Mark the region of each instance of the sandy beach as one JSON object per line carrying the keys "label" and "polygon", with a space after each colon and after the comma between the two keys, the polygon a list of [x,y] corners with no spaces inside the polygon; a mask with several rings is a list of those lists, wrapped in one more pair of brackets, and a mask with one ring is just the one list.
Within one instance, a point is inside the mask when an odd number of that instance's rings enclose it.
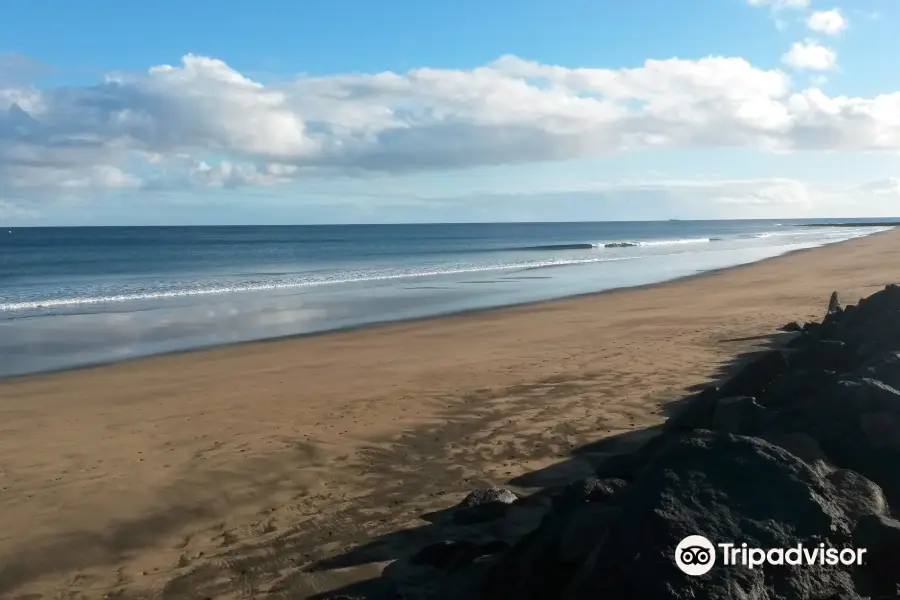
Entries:
{"label": "sandy beach", "polygon": [[784,338],[776,329],[789,320],[821,317],[832,289],[849,304],[900,278],[900,231],[889,232],[679,281],[564,300],[302,338],[257,342],[79,370],[0,381],[0,598],[200,598],[311,597],[375,576],[386,563],[430,535],[423,515],[455,504],[472,488],[487,484],[529,488],[553,485],[589,468],[608,448],[595,442],[618,436],[622,445],[641,442],[643,431],[663,421],[668,404],[728,372],[742,358]]}

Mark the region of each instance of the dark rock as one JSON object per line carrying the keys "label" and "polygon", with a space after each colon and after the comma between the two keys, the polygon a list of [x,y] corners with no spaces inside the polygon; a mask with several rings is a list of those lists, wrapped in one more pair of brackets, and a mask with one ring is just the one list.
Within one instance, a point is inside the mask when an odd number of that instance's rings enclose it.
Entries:
{"label": "dark rock", "polygon": [[493,487],[489,488],[477,489],[470,493],[459,505],[460,508],[470,509],[479,506],[496,502],[508,505],[517,501],[518,497],[511,491],[505,488]]}
{"label": "dark rock", "polygon": [[900,310],[888,316],[881,318],[875,318],[868,321],[864,324],[850,330],[846,330],[835,334],[840,338],[856,345],[860,354],[868,361],[890,352],[900,350]]}
{"label": "dark rock", "polygon": [[602,538],[609,525],[619,514],[619,509],[599,504],[586,504],[573,505],[569,510],[552,513],[546,517],[540,527],[525,537],[493,567],[485,581],[480,597],[486,600],[543,600],[559,597],[562,589],[578,570]]}
{"label": "dark rock", "polygon": [[753,397],[728,397],[719,400],[714,411],[712,422],[712,429],[725,433],[742,433],[751,434],[757,431],[764,419],[767,412],[765,408],[758,404]]}
{"label": "dark rock", "polygon": [[896,389],[900,389],[900,352],[888,352],[870,360],[860,367],[858,374],[863,377],[867,378],[876,379]]}
{"label": "dark rock", "polygon": [[821,390],[820,394],[807,398],[806,404],[779,415],[770,426],[769,434],[783,433],[777,429],[806,433],[816,441],[824,452],[836,465],[856,471],[879,485],[884,491],[891,505],[900,507],[900,471],[896,465],[900,463],[900,449],[893,444],[884,445],[890,437],[890,426],[900,420],[900,392],[876,380],[861,378],[851,378],[839,381]]}
{"label": "dark rock", "polygon": [[506,541],[500,540],[493,540],[480,546],[480,555],[483,556],[497,554],[507,550],[511,547]]}
{"label": "dark rock", "polygon": [[873,514],[882,515],[890,515],[890,507],[882,489],[878,485],[854,471],[847,469],[839,469],[825,475],[826,479],[833,485],[842,492],[839,502],[846,515],[855,518]]}
{"label": "dark rock", "polygon": [[510,545],[500,540],[495,540],[482,545],[471,541],[444,541],[429,545],[423,548],[409,559],[410,564],[418,566],[426,565],[444,569],[457,569],[469,565],[478,557],[500,553],[508,549]]}
{"label": "dark rock", "polygon": [[793,369],[821,369],[842,374],[851,372],[859,368],[863,363],[863,359],[855,348],[842,341],[836,340],[815,340],[804,345],[789,357],[789,363]]}
{"label": "dark rock", "polygon": [[817,329],[821,327],[821,324],[817,322],[806,322],[803,328],[804,333],[814,333]]}
{"label": "dark rock", "polygon": [[786,324],[779,329],[784,332],[788,332],[793,333],[800,332],[804,331],[806,324],[802,322],[793,321]]}
{"label": "dark rock", "polygon": [[[772,392],[764,400],[764,405],[771,409],[779,409],[770,420],[768,433],[782,433],[798,431],[806,431],[821,443],[821,439],[813,434],[813,429],[827,431],[835,428],[843,430],[848,426],[857,424],[860,414],[883,411],[900,412],[900,392],[877,380],[852,376],[840,378],[827,371],[817,375],[813,370],[786,377],[783,385],[774,386]],[[821,376],[821,382],[814,381]]]}
{"label": "dark rock", "polygon": [[900,306],[900,290],[895,286],[888,286],[882,290],[860,301],[857,306],[855,319],[859,322],[866,320],[877,319],[882,319],[887,315],[896,311]]}
{"label": "dark rock", "polygon": [[808,464],[814,467],[821,465],[830,471],[833,467],[831,465],[831,461],[814,439],[808,435],[803,433],[789,433],[763,438],[768,442],[785,450],[796,456]]}
{"label": "dark rock", "polygon": [[474,524],[487,522],[503,518],[507,513],[511,505],[519,499],[511,490],[497,487],[473,490],[457,507],[453,514],[453,521],[458,524]]}
{"label": "dark rock", "polygon": [[831,294],[826,315],[833,315],[842,312],[842,307],[837,290]]}
{"label": "dark rock", "polygon": [[878,498],[854,498],[859,490],[842,490],[794,455],[759,439],[696,431],[682,437],[655,460],[631,489],[621,516],[611,526],[605,538],[582,567],[566,593],[553,596],[567,600],[585,600],[599,598],[639,598],[647,600],[681,598],[776,598],[817,599],[839,594],[858,599],[849,571],[822,565],[801,568],[714,569],[702,577],[688,577],[676,567],[672,554],[680,541],[690,535],[702,535],[715,543],[734,541],[745,542],[752,547],[773,548],[824,544],[836,547],[848,545],[856,518],[846,510],[846,506],[878,506]]}
{"label": "dark rock", "polygon": [[625,480],[616,478],[601,479],[597,477],[589,477],[569,484],[553,501],[554,507],[558,509],[584,503],[596,502],[601,503],[614,503],[617,497],[628,484]]}
{"label": "dark rock", "polygon": [[781,409],[786,407],[807,405],[811,398],[813,402],[826,389],[838,381],[838,377],[834,372],[821,369],[812,368],[800,370],[793,370],[784,374],[775,381],[764,396],[757,398],[757,402],[770,410]]}
{"label": "dark rock", "polygon": [[900,522],[881,515],[870,515],[860,519],[853,533],[853,546],[858,549],[866,549],[865,562],[863,570],[868,579],[871,593],[876,596],[895,597],[900,579]]}
{"label": "dark rock", "polygon": [[813,340],[820,339],[819,332],[821,330],[805,330],[803,334],[795,337],[787,342],[783,347],[790,350],[801,348],[808,344]]}
{"label": "dark rock", "polygon": [[900,414],[900,391],[876,379],[851,377],[847,377],[832,385],[828,393],[824,394],[822,401],[824,408],[848,415],[869,412],[886,411]]}
{"label": "dark rock", "polygon": [[830,338],[838,331],[844,315],[844,310],[838,298],[837,292],[834,292],[831,297],[828,309],[822,323],[822,331],[823,337]]}
{"label": "dark rock", "polygon": [[696,429],[710,429],[712,424],[713,413],[720,395],[718,388],[710,387],[686,400],[666,422],[666,427],[670,429],[690,431]]}
{"label": "dark rock", "polygon": [[900,417],[896,413],[885,411],[860,414],[859,419],[859,426],[870,445],[874,448],[881,448],[900,449]]}
{"label": "dark rock", "polygon": [[788,370],[788,362],[780,351],[771,351],[764,354],[746,366],[729,381],[722,385],[720,391],[720,397],[739,396],[746,396],[758,398],[763,396],[776,379]]}
{"label": "dark rock", "polygon": [[860,301],[855,310],[845,310],[840,319],[833,319],[828,328],[830,336],[858,346],[860,353],[867,358],[878,356],[888,351],[900,350],[900,291],[895,287],[886,287],[885,289]]}

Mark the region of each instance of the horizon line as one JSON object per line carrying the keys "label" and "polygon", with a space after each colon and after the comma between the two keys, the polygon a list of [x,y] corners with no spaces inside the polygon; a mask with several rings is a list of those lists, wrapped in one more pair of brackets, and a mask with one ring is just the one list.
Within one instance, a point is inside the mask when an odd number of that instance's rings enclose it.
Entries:
{"label": "horizon line", "polygon": [[368,227],[462,225],[481,225],[572,224],[635,223],[673,223],[775,221],[851,221],[861,220],[868,221],[885,220],[890,221],[897,220],[900,225],[900,216],[886,216],[882,217],[822,217],[756,218],[731,219],[723,218],[695,219],[658,219],[636,220],[619,219],[609,220],[561,221],[462,221],[434,222],[394,222],[372,223],[323,223],[259,224],[248,223],[240,224],[129,224],[110,225],[108,224],[90,225],[0,225],[0,229],[35,229],[44,228],[48,229],[71,228],[190,228],[213,227]]}

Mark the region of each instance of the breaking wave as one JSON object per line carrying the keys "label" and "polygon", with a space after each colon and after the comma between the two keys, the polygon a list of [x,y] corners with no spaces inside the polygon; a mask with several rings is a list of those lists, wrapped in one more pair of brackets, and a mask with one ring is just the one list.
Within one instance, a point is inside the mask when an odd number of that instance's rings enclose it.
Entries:
{"label": "breaking wave", "polygon": [[217,295],[240,292],[287,290],[335,284],[371,282],[494,271],[521,270],[549,267],[639,259],[644,257],[595,257],[574,259],[542,260],[474,265],[442,268],[427,268],[351,273],[343,272],[326,275],[304,276],[293,278],[276,278],[266,281],[239,282],[227,285],[189,286],[153,290],[127,291],[106,294],[96,293],[89,295],[29,300],[0,302],[0,312],[61,308],[106,303],[114,303]]}

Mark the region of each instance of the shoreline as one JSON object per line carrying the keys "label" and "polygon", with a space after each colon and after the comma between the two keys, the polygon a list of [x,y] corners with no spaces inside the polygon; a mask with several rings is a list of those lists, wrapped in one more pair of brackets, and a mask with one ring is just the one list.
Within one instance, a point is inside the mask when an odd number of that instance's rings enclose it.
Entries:
{"label": "shoreline", "polygon": [[[660,286],[711,276],[724,272],[746,268],[798,254],[817,250],[822,248],[842,245],[853,241],[891,233],[900,223],[886,223],[873,223],[872,227],[889,227],[893,228],[864,236],[808,248],[795,249],[777,255],[746,263],[711,269],[692,274],[649,283],[607,289],[547,299],[437,313],[422,316],[367,322],[349,326],[227,343],[206,345],[147,354],[123,359],[103,361],[53,369],[42,370],[0,377],[0,383],[28,378],[98,369],[118,365],[175,356],[185,356],[230,348],[274,343],[375,330],[387,327],[417,324],[440,320],[471,317],[502,311],[544,306],[549,304],[589,298],[629,291],[651,290]],[[870,224],[841,223],[829,226],[839,227],[866,226]]]}
{"label": "shoreline", "polygon": [[567,482],[591,472],[595,459],[639,445],[686,395],[728,375],[753,354],[791,338],[776,330],[788,320],[821,319],[828,294],[837,289],[848,304],[900,278],[893,258],[900,249],[900,231],[895,230],[676,280],[537,303],[303,337],[261,341],[0,381],[0,596],[53,595],[62,588],[85,597],[242,597],[327,598],[330,591],[376,577],[387,563],[434,539],[429,517],[458,503],[472,488],[499,485],[527,491]]}

